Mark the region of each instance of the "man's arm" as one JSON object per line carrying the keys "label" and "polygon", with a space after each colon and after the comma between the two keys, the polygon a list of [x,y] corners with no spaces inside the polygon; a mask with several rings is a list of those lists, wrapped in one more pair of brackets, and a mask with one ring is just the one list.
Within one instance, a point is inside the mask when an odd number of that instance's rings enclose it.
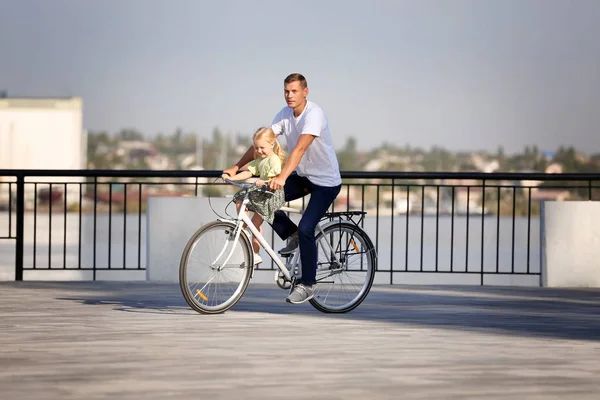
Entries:
{"label": "man's arm", "polygon": [[280,174],[276,176],[269,181],[269,187],[273,190],[281,189],[284,185],[286,180],[289,176],[299,164],[308,147],[316,137],[310,134],[302,134],[299,139],[296,145],[289,155]]}
{"label": "man's arm", "polygon": [[241,181],[246,180],[252,177],[254,175],[248,170],[243,170],[232,176],[225,173],[222,174],[222,178],[224,182],[226,178],[228,178],[233,181]]}
{"label": "man's arm", "polygon": [[223,173],[228,175],[231,177],[235,176],[239,169],[250,162],[254,159],[254,146],[250,146],[246,153],[245,153],[235,165],[229,168],[224,170]]}

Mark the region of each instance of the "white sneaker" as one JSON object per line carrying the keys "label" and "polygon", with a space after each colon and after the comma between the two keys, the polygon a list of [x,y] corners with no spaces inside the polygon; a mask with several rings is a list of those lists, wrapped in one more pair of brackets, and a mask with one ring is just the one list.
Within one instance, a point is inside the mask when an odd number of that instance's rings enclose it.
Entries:
{"label": "white sneaker", "polygon": [[258,254],[255,253],[254,256],[254,265],[257,265],[263,262],[262,257]]}

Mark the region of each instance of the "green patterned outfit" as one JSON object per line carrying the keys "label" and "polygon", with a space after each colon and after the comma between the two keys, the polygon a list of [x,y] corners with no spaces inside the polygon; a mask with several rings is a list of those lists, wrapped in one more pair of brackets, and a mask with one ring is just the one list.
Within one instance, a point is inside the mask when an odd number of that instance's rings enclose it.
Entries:
{"label": "green patterned outfit", "polygon": [[[273,221],[275,212],[285,204],[284,189],[277,189],[273,194],[264,192],[258,187],[253,187],[249,189],[249,202],[250,200],[249,210],[260,214],[270,225]],[[277,175],[281,172],[281,159],[275,154],[265,158],[257,158],[248,164],[248,169],[254,176],[258,176],[261,180],[266,181]],[[243,199],[247,190],[241,190],[234,195],[234,201]]]}

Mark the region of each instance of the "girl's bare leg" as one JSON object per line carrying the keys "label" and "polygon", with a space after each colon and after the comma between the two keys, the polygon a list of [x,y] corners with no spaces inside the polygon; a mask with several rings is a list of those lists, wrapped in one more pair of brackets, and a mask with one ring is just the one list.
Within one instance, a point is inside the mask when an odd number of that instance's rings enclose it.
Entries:
{"label": "girl's bare leg", "polygon": [[[252,222],[254,225],[259,231],[262,236],[263,233],[262,224],[264,220],[258,213],[254,213],[253,217],[252,218]],[[252,244],[254,252],[254,253],[258,253],[260,249],[260,244],[258,240],[253,235],[252,240]]]}
{"label": "girl's bare leg", "polygon": [[[238,200],[237,202],[236,200],[236,211],[238,215],[242,204],[242,200]],[[247,226],[244,222],[243,227],[244,230],[245,228],[246,230]],[[246,210],[247,212],[247,209]]]}

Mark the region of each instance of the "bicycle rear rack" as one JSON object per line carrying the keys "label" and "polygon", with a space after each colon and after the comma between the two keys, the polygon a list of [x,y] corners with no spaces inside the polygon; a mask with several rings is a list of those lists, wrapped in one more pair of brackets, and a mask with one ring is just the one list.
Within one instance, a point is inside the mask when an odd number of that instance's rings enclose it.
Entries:
{"label": "bicycle rear rack", "polygon": [[[340,220],[344,219],[351,222],[357,226],[362,222],[367,212],[363,211],[342,211],[338,212],[327,212],[321,220],[328,219],[330,222],[336,219]],[[357,220],[354,219],[357,218]]]}

